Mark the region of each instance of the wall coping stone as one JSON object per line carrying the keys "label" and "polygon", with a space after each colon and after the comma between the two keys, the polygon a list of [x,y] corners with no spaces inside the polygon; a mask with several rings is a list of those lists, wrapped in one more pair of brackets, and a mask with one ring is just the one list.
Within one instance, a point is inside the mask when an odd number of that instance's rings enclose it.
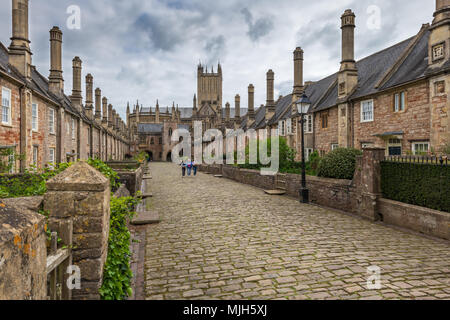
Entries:
{"label": "wall coping stone", "polygon": [[108,179],[101,173],[84,161],[79,161],[74,164],[58,175],[47,181],[47,187],[48,191],[104,191],[109,187],[110,183]]}
{"label": "wall coping stone", "polygon": [[0,243],[11,241],[21,238],[19,237],[27,231],[25,230],[31,230],[32,238],[36,240],[44,229],[45,217],[37,213],[22,207],[18,208],[11,207],[0,201]]}

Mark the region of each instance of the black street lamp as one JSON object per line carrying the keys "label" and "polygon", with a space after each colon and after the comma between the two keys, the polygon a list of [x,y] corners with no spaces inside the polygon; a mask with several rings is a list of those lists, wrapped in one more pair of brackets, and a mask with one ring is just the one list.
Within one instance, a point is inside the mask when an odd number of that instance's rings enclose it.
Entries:
{"label": "black street lamp", "polygon": [[299,192],[300,194],[301,202],[306,204],[309,203],[309,191],[306,186],[306,166],[305,155],[304,132],[304,125],[306,121],[305,117],[308,113],[311,105],[311,101],[309,99],[306,94],[303,94],[301,98],[295,103],[297,107],[298,113],[301,117],[301,120],[299,121],[301,128],[302,153],[302,186]]}

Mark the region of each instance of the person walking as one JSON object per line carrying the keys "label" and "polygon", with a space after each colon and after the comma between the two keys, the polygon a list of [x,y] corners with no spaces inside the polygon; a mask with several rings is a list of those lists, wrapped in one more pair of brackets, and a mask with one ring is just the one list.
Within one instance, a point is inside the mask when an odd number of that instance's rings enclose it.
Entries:
{"label": "person walking", "polygon": [[192,161],[189,159],[187,163],[187,175],[189,176],[191,175],[192,167]]}
{"label": "person walking", "polygon": [[180,165],[182,170],[182,178],[185,177],[186,171],[186,162],[185,164],[184,160],[182,160]]}
{"label": "person walking", "polygon": [[194,176],[196,176],[197,172],[197,166],[195,162],[196,161],[192,161],[193,173]]}

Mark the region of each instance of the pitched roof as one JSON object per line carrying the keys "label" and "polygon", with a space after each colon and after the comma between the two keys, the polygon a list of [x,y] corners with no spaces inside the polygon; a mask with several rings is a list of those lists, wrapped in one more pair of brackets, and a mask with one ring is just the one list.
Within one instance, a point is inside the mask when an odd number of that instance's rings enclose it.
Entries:
{"label": "pitched roof", "polygon": [[[422,78],[426,73],[428,66],[428,42],[431,31],[422,29],[417,35],[371,55],[356,62],[358,73],[358,86],[349,99],[355,99],[374,94],[389,88]],[[336,105],[338,100],[338,86],[337,82],[338,72],[311,84],[307,87],[305,91],[312,103],[312,111],[316,112],[328,109]],[[385,82],[379,87],[376,86],[386,77]],[[400,64],[395,70],[396,64]],[[387,73],[392,70],[392,74]]]}
{"label": "pitched roof", "polygon": [[153,124],[139,123],[138,126],[138,133],[150,134],[157,133],[162,133],[163,128],[163,124]]}

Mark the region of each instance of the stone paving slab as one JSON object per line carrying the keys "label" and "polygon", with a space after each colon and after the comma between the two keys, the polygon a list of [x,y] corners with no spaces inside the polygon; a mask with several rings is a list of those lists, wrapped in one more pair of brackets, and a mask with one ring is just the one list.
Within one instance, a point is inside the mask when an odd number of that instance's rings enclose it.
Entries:
{"label": "stone paving slab", "polygon": [[[263,190],[226,179],[218,179],[202,173],[191,179],[182,179],[177,166],[164,163],[152,163],[152,188],[151,209],[160,213],[161,224],[146,227],[147,237],[145,263],[145,299],[224,299],[291,299],[295,300],[316,299],[358,299],[365,300],[388,299],[450,299],[450,246],[448,241],[441,241],[402,231],[330,210],[302,204],[296,199],[284,196],[276,197],[265,194]],[[381,289],[369,290],[367,286],[369,266],[378,266],[381,271]]]}
{"label": "stone paving slab", "polygon": [[138,212],[131,222],[132,225],[140,225],[155,224],[160,222],[160,217],[158,212],[152,211],[141,211],[143,212]]}

